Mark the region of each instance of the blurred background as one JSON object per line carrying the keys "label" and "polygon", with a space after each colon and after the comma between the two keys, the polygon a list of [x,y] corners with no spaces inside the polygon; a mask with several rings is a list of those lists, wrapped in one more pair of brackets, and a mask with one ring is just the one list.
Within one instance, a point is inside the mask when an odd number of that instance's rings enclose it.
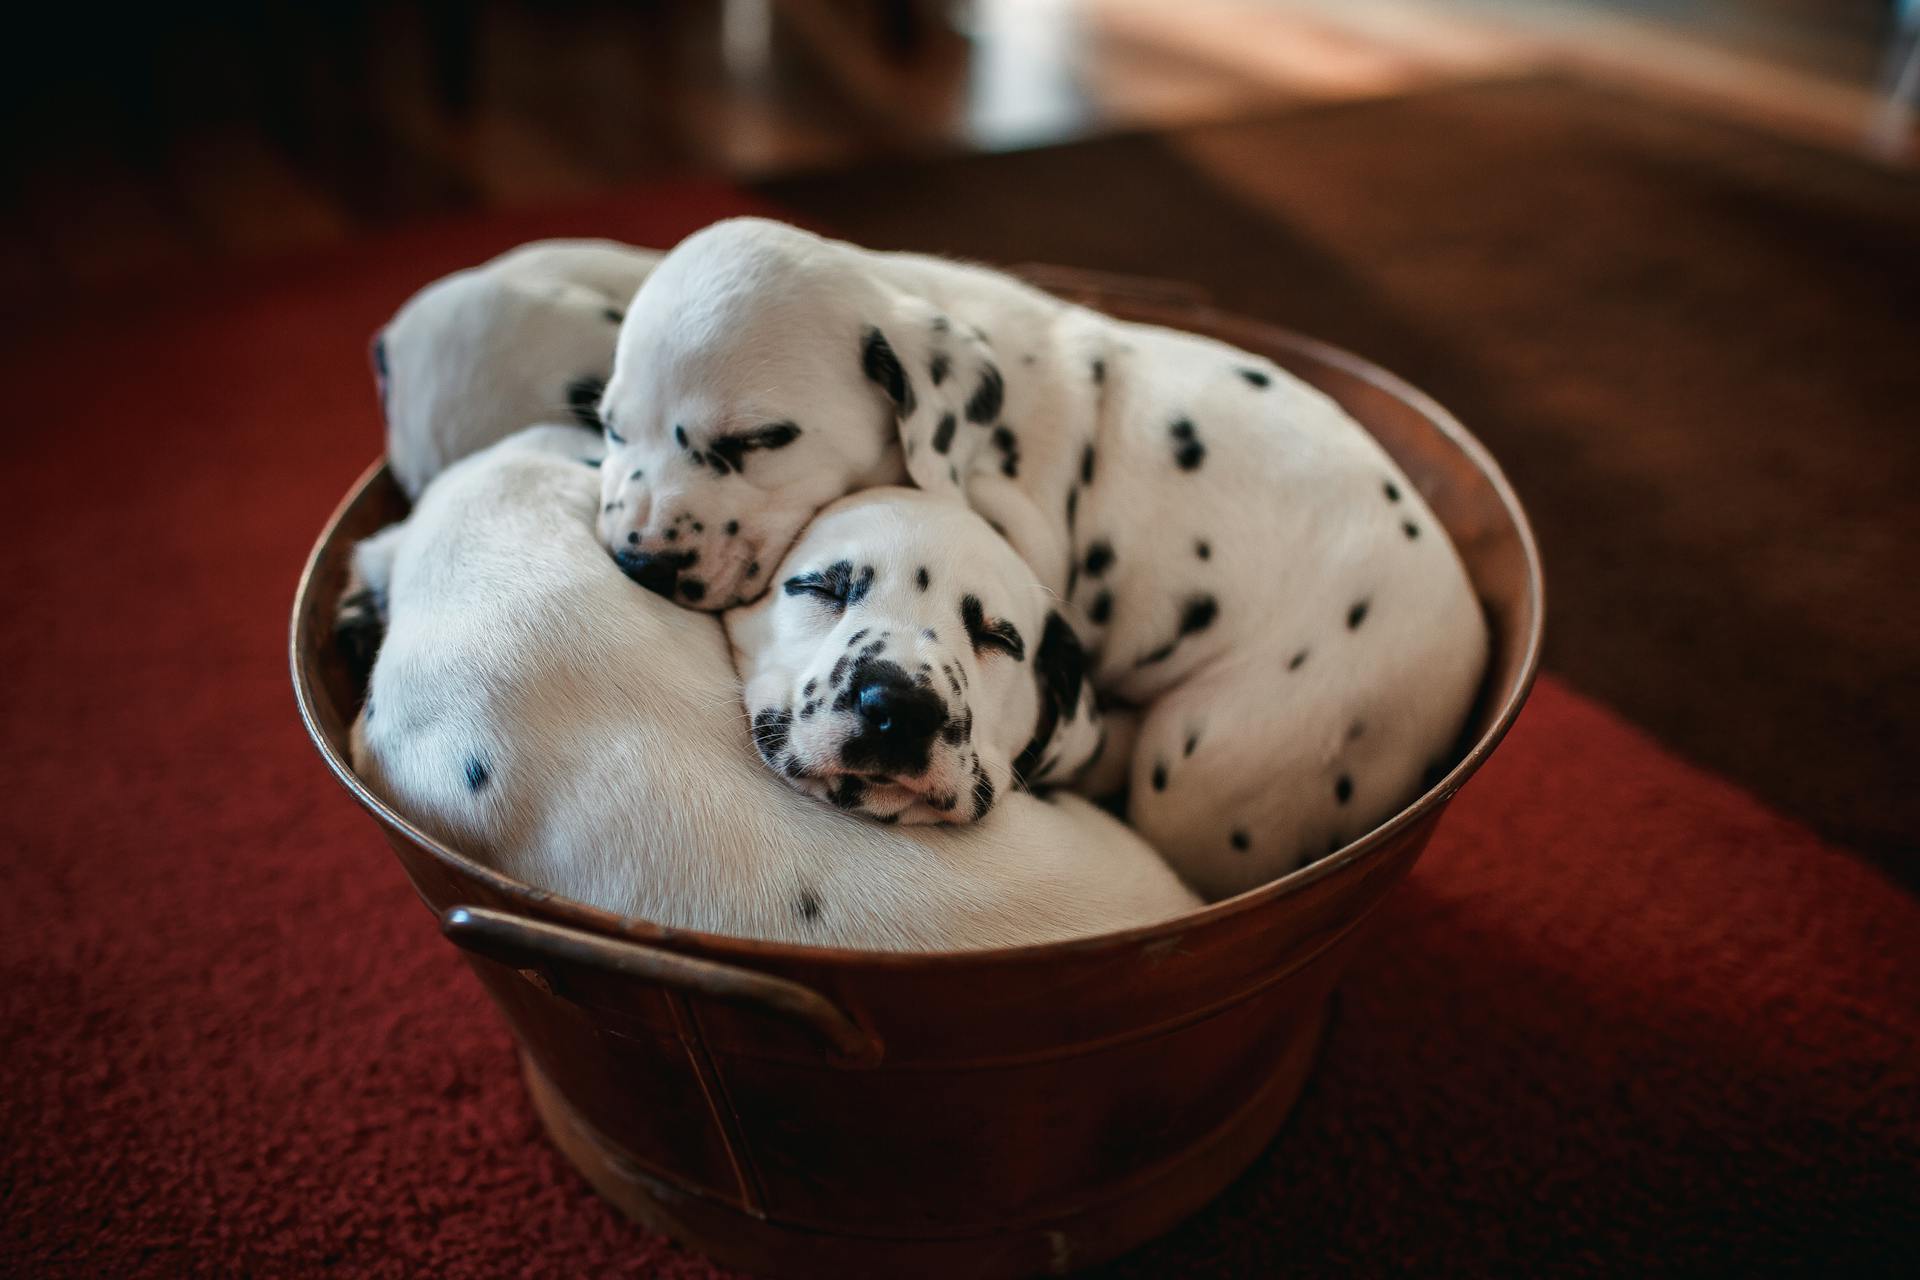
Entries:
{"label": "blurred background", "polygon": [[1910,0],[401,0],[317,5],[31,6],[0,47],[6,162],[0,200],[0,341],[189,306],[195,291],[246,287],[384,256],[394,264],[388,308],[434,275],[539,233],[641,238],[674,210],[769,210],[862,243],[1170,279],[1226,307],[1358,350],[1434,394],[1485,440],[1513,478],[1542,535],[1551,590],[1547,667],[1683,753],[1919,885],[1920,595],[1911,588],[1920,481],[1920,187],[1914,171],[1920,5]]}
{"label": "blurred background", "polygon": [[451,213],[556,202],[674,175],[702,173],[761,180],[894,156],[1006,151],[1113,133],[1246,119],[1445,86],[1567,74],[1652,94],[1801,140],[1907,165],[1913,156],[1913,39],[1896,0],[635,0],[393,0],[341,0],[316,6],[208,3],[130,7],[34,6],[13,16],[1,77],[6,156],[0,202],[0,295],[16,306],[70,290],[157,277],[214,260],[257,259],[322,246],[395,223]]}

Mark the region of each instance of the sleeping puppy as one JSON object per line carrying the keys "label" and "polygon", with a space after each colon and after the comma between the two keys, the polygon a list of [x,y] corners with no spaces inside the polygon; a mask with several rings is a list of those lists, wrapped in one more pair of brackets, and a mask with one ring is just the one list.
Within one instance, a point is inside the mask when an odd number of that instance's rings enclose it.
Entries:
{"label": "sleeping puppy", "polygon": [[963,507],[910,489],[881,487],[842,500],[818,514],[778,569],[777,587],[758,602],[723,615],[758,749],[768,766],[798,790],[883,822],[978,822],[1013,787],[1066,782],[1099,752],[1101,737],[1080,642],[1025,563],[980,517]]}
{"label": "sleeping puppy", "polygon": [[373,359],[387,426],[388,461],[396,481],[411,499],[444,467],[526,426],[572,418],[597,433],[601,427],[594,410],[612,365],[615,341],[626,306],[661,255],[603,240],[556,240],[527,244],[481,265],[434,281],[408,300],[373,341]]}
{"label": "sleeping puppy", "polygon": [[1357,838],[1411,799],[1427,769],[1450,760],[1486,660],[1487,634],[1472,586],[1443,528],[1393,461],[1337,403],[1268,361],[1197,335],[1113,320],[984,269],[909,255],[873,253],[768,221],[744,219],[709,226],[670,252],[631,303],[601,411],[611,452],[603,472],[600,535],[623,569],[644,586],[698,608],[722,609],[757,597],[813,512],[846,493],[909,479],[927,493],[963,502],[1001,529],[1044,587],[1070,602],[1101,693],[1145,709],[1127,771],[1130,821],[1207,895],[1226,895],[1268,880]]}
{"label": "sleeping puppy", "polygon": [[520,433],[442,473],[406,520],[375,538],[363,569],[388,601],[389,625],[352,738],[353,767],[381,797],[434,836],[512,877],[609,911],[674,927],[798,943],[894,950],[942,950],[1021,945],[1136,926],[1192,909],[1198,902],[1138,837],[1079,797],[1002,794],[984,819],[965,827],[879,826],[792,792],[756,761],[720,621],[675,607],[625,580],[595,536],[598,475],[582,461],[578,430],[544,426]]}

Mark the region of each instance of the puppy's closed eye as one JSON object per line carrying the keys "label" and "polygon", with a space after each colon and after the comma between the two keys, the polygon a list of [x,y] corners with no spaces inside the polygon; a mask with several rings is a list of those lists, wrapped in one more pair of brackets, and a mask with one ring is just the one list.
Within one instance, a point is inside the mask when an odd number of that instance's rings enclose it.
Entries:
{"label": "puppy's closed eye", "polygon": [[717,436],[710,442],[709,453],[716,456],[735,472],[742,470],[746,454],[753,451],[768,451],[782,448],[790,444],[802,434],[801,429],[792,421],[781,421],[743,432],[735,432]]}
{"label": "puppy's closed eye", "polygon": [[981,601],[975,595],[963,595],[960,611],[962,620],[976,654],[998,649],[1019,661],[1024,660],[1025,652],[1024,642],[1015,625],[1002,620],[986,618]]}
{"label": "puppy's closed eye", "polygon": [[850,561],[841,560],[821,569],[796,575],[783,583],[783,590],[789,596],[810,595],[827,602],[838,610],[861,602],[872,586],[874,571],[872,566],[863,566],[857,575]]}

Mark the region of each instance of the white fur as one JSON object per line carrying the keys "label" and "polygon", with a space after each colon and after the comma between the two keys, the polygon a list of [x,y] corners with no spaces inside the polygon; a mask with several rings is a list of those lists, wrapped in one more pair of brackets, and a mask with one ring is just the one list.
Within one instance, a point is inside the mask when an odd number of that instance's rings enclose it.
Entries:
{"label": "white fur", "polygon": [[[686,559],[700,607],[722,608],[757,596],[812,513],[836,496],[907,477],[929,492],[962,499],[1001,528],[1045,585],[1076,605],[1103,692],[1143,707],[1130,774],[1130,820],[1209,896],[1259,884],[1362,834],[1409,800],[1426,766],[1449,758],[1486,660],[1486,629],[1464,568],[1436,518],[1378,444],[1331,400],[1268,362],[1206,338],[1104,318],[981,268],[906,255],[876,254],[763,220],[738,220],[707,227],[667,255],[629,309],[602,410],[616,439],[603,475],[601,538],[630,565],[662,552]],[[714,441],[774,420],[799,428],[784,448],[747,454],[739,469],[713,466]],[[877,331],[912,389],[895,399],[871,356]],[[1101,541],[1114,555],[1098,576],[1087,565]],[[1080,479],[1090,447],[1093,480]]]}
{"label": "white fur", "polygon": [[[845,498],[816,515],[775,576],[779,585],[756,603],[724,614],[759,751],[769,766],[803,792],[890,822],[964,822],[977,820],[1014,786],[1017,761],[1022,785],[1067,781],[1100,749],[1100,734],[1081,646],[1028,566],[980,517],[959,504],[905,488],[877,488]],[[862,687],[895,688],[924,708],[916,731],[902,722],[878,731],[857,701]],[[820,582],[854,583],[844,602],[818,595]]]}
{"label": "white fur", "polygon": [[569,386],[583,380],[602,385],[610,373],[620,318],[660,254],[601,240],[557,240],[527,244],[479,266],[438,279],[407,300],[375,340],[375,361],[388,428],[388,459],[394,478],[411,498],[446,466],[524,427],[569,418]]}
{"label": "white fur", "polygon": [[610,911],[666,925],[784,941],[883,949],[941,950],[1016,945],[1130,927],[1189,910],[1198,903],[1140,838],[1080,798],[1006,795],[986,820],[964,827],[887,827],[845,815],[785,788],[754,760],[721,625],[712,617],[675,608],[625,580],[595,538],[596,474],[581,462],[577,431],[543,427],[523,432],[444,472],[362,566],[388,601],[390,624],[351,743],[355,767],[376,791],[432,834],[518,879]]}

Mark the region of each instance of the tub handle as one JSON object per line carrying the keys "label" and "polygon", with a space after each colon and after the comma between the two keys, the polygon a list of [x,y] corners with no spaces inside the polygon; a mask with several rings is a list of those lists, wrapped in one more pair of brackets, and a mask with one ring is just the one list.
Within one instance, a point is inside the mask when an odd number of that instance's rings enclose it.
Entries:
{"label": "tub handle", "polygon": [[533,968],[558,963],[582,966],[610,974],[654,982],[675,991],[761,1011],[806,1026],[830,1046],[838,1059],[850,1065],[872,1065],[880,1060],[882,1043],[820,992],[798,982],[719,962],[476,906],[454,906],[441,915],[441,932],[463,949],[516,968]]}
{"label": "tub handle", "polygon": [[1010,268],[1011,274],[1043,290],[1073,298],[1092,298],[1098,303],[1119,301],[1159,305],[1197,311],[1209,309],[1213,301],[1207,290],[1197,285],[1165,279],[1136,276],[1040,263],[1025,263]]}

